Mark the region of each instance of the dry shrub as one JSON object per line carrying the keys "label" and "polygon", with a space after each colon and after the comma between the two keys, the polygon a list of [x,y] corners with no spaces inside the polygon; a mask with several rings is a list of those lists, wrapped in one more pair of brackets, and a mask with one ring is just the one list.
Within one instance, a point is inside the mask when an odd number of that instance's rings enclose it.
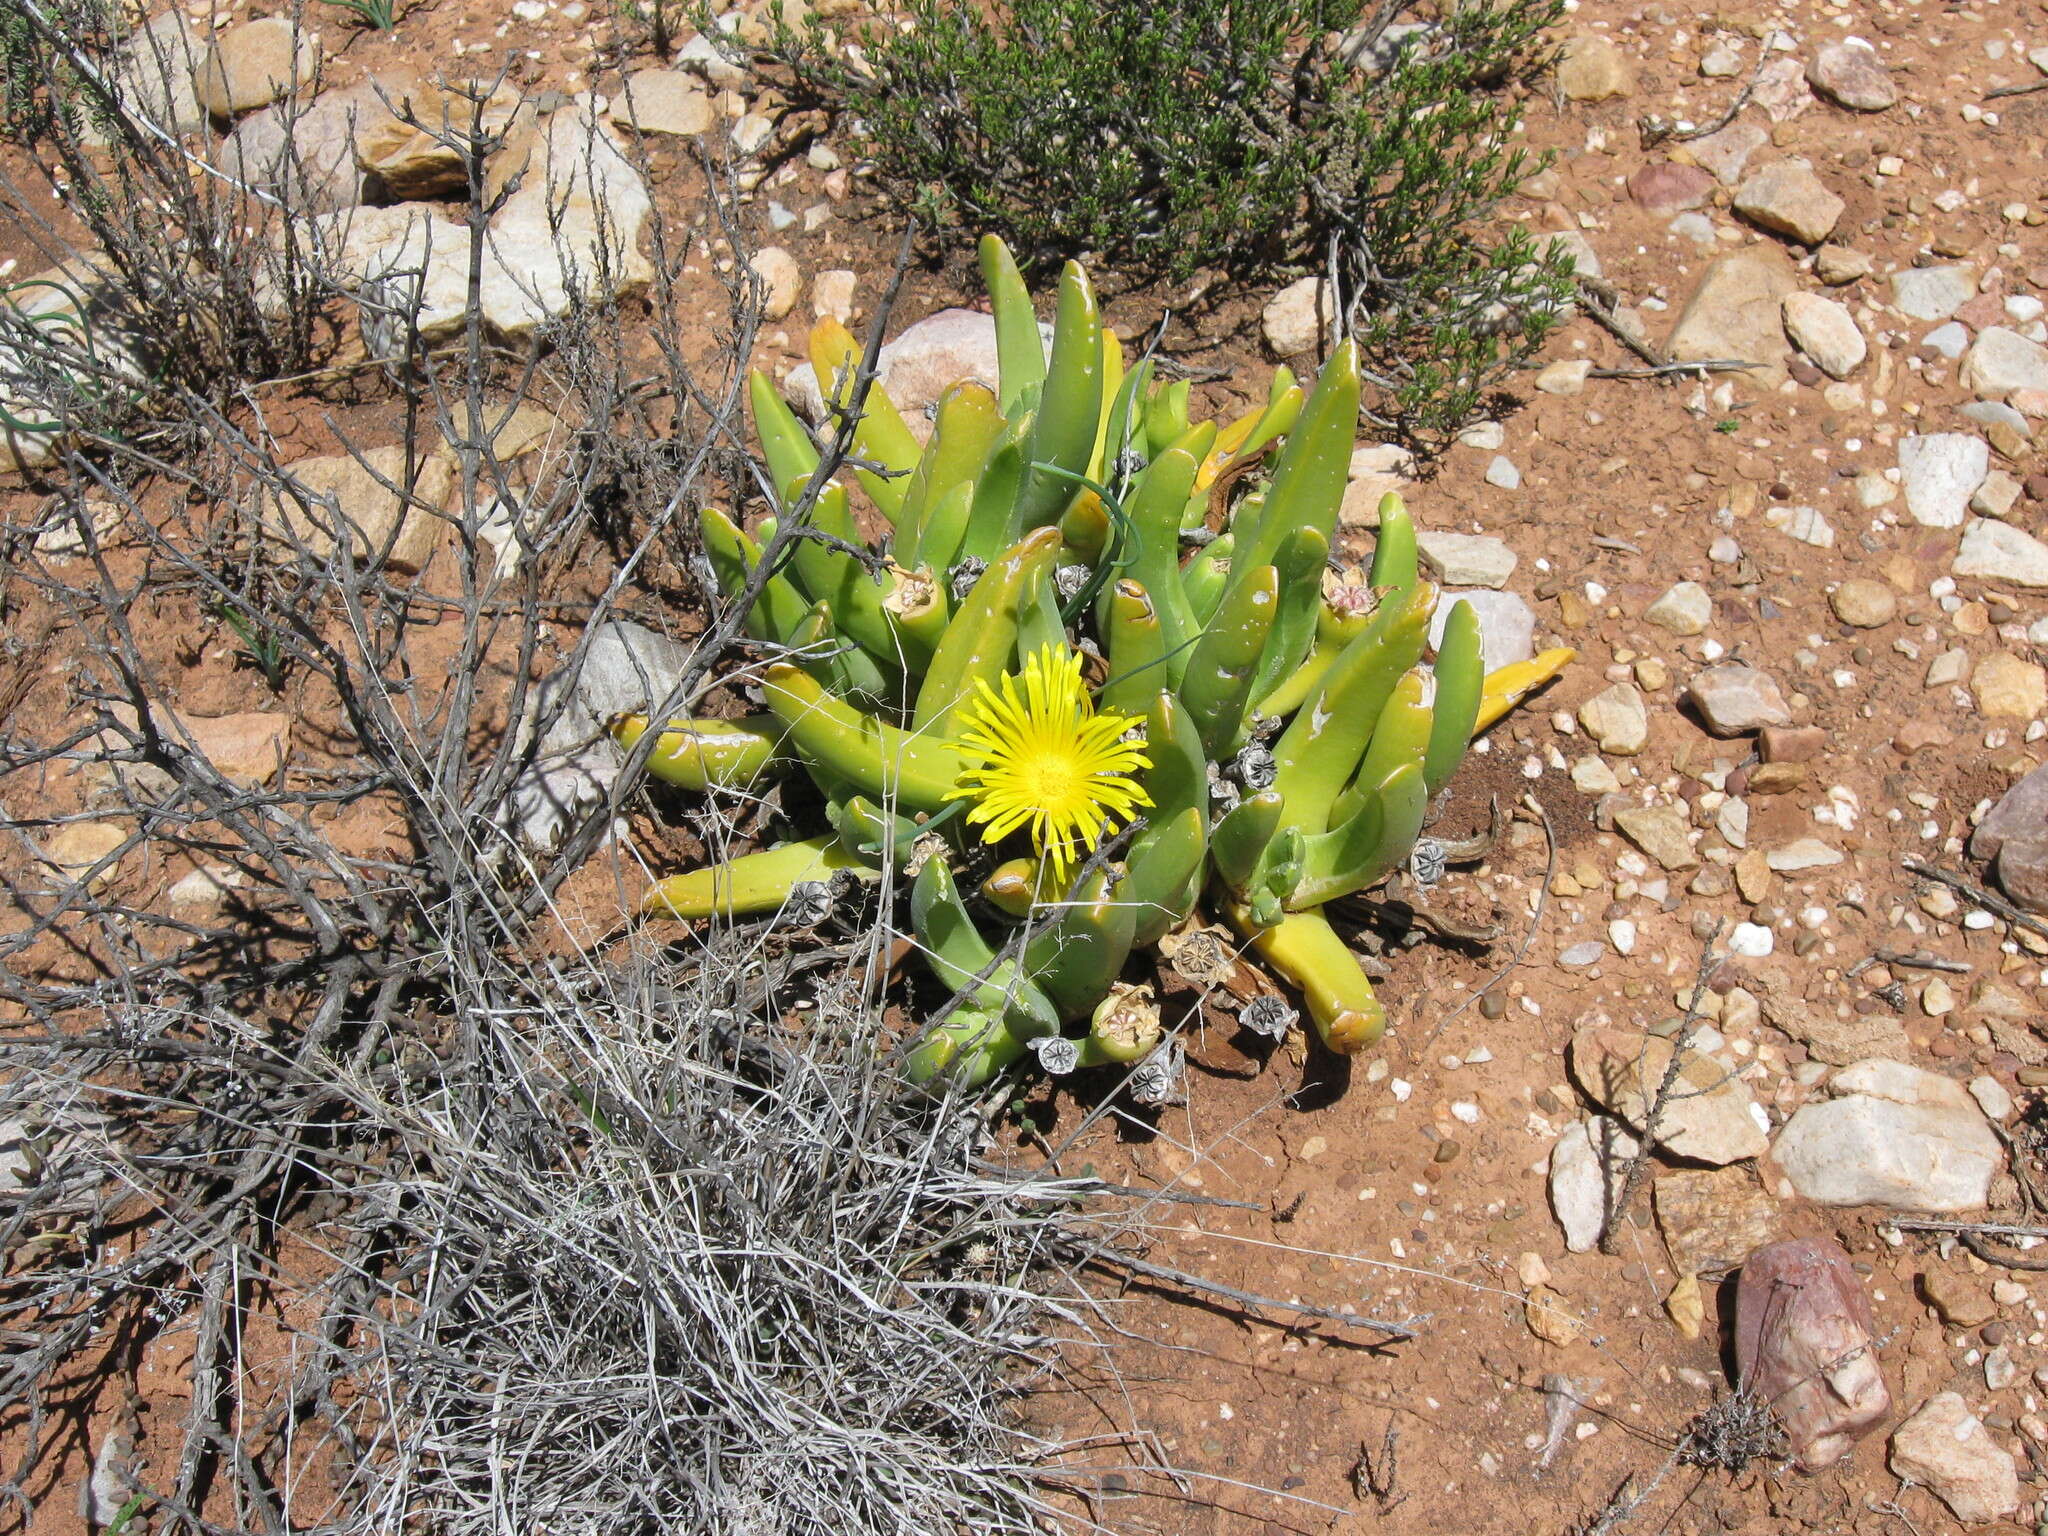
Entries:
{"label": "dry shrub", "polygon": [[[93,1513],[129,1531],[1027,1531],[1046,1510],[1007,1400],[1052,1358],[1042,1277],[1071,1204],[981,1170],[987,1125],[967,1107],[903,1098],[879,1057],[872,952],[799,951],[758,925],[709,933],[675,951],[569,924],[564,888],[638,795],[629,773],[556,804],[538,843],[531,796],[598,638],[628,613],[659,627],[687,582],[679,520],[745,469],[739,394],[760,306],[740,261],[720,347],[693,362],[680,331],[684,254],[697,232],[737,245],[729,180],[708,162],[700,231],[655,220],[649,297],[583,306],[514,354],[476,323],[432,348],[395,287],[372,317],[396,354],[353,364],[314,344],[359,334],[353,303],[316,259],[282,328],[249,279],[279,252],[276,240],[211,221],[207,177],[156,238],[136,229],[139,192],[88,155],[113,214],[93,228],[114,256],[94,277],[123,331],[176,362],[94,415],[70,392],[77,338],[19,322],[0,336],[19,364],[6,383],[63,427],[45,498],[12,521],[10,606],[28,618],[7,684],[35,701],[0,727],[0,801],[21,855],[6,862],[14,919],[0,944],[7,1123],[19,1185],[1,1203],[0,1430],[13,1453],[0,1494],[25,1513],[83,1438],[94,1456]],[[278,419],[398,418],[397,451],[355,450],[356,467],[441,538],[421,572],[395,570],[307,479]],[[281,777],[227,771],[177,704],[201,652],[239,649],[245,706],[289,712],[296,755]],[[8,37],[51,84],[82,77],[112,38],[64,32],[27,0]],[[563,407],[563,452],[539,482],[495,452],[498,427],[522,397]],[[188,1405],[145,1428],[102,1415],[144,1358],[180,1358]],[[660,708],[696,704],[733,628],[719,615],[689,648]],[[103,99],[125,144],[166,156],[157,190],[183,174],[186,153]],[[116,829],[87,869],[38,862],[84,823]],[[221,888],[212,904],[170,905],[160,890],[192,868]],[[472,158],[490,147],[479,130],[451,137]],[[80,233],[46,221],[54,258]]]}

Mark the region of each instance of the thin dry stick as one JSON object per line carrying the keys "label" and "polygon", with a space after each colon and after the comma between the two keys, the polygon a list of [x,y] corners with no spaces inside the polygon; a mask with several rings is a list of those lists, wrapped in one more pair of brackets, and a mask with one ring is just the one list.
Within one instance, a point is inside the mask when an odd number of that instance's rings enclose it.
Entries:
{"label": "thin dry stick", "polygon": [[1578,302],[1585,313],[1648,366],[1646,371],[1608,371],[1601,376],[1663,378],[1694,371],[1706,372],[1747,370],[1757,365],[1746,361],[1727,359],[1680,362],[1667,356],[1625,327],[1616,313],[1620,303],[1620,292],[1603,279],[1580,273],[1577,279]]}
{"label": "thin dry stick", "polygon": [[1757,62],[1749,79],[1722,115],[1711,123],[1685,131],[1676,131],[1668,136],[1678,142],[1685,142],[1710,136],[1729,126],[1751,99],[1772,51],[1767,41],[1760,47]]}
{"label": "thin dry stick", "polygon": [[1374,1499],[1382,1517],[1407,1500],[1408,1495],[1397,1493],[1398,1475],[1398,1430],[1395,1416],[1390,1414],[1378,1456],[1374,1455],[1368,1442],[1361,1440],[1358,1460],[1353,1469],[1352,1478],[1355,1495],[1361,1500],[1370,1494]]}
{"label": "thin dry stick", "polygon": [[1594,1523],[1584,1529],[1584,1536],[1606,1536],[1630,1523],[1679,1462],[1679,1452],[1675,1449],[1645,1484],[1638,1486],[1635,1473],[1631,1472],[1624,1477]]}
{"label": "thin dry stick", "polygon": [[1953,1234],[1982,1261],[2024,1271],[2048,1271],[2048,1258],[2036,1258],[1993,1247],[1988,1239],[1995,1238],[2007,1241],[2017,1238],[2048,1239],[2048,1228],[2013,1224],[1960,1222],[1931,1219],[1899,1218],[1885,1223],[1901,1231],[1920,1231]]}
{"label": "thin dry stick", "polygon": [[1740,359],[1716,359],[1682,361],[1671,359],[1623,325],[1617,313],[1621,299],[1620,291],[1600,277],[1580,273],[1577,284],[1580,304],[1585,313],[1647,365],[1644,369],[1595,369],[1588,376],[1621,379],[1664,379],[1682,374],[1747,371],[1759,365]]}
{"label": "thin dry stick", "polygon": [[1755,364],[1730,359],[1715,359],[1692,362],[1672,362],[1638,368],[1594,368],[1588,371],[1588,378],[1622,380],[1644,380],[1662,378],[1681,373],[1749,371]]}
{"label": "thin dry stick", "polygon": [[1919,1231],[1962,1234],[1971,1233],[2011,1237],[2026,1237],[2048,1240],[2048,1227],[1987,1222],[1969,1222],[1930,1218],[1897,1217],[1888,1219],[1882,1224],[1903,1231]]}
{"label": "thin dry stick", "polygon": [[[810,525],[811,513],[824,490],[852,454],[854,433],[864,412],[868,391],[879,375],[879,355],[888,320],[894,309],[909,265],[917,226],[913,222],[905,227],[890,280],[880,300],[835,433],[803,491],[778,522],[776,533],[762,550],[744,586],[700,644],[686,673],[650,712],[655,719],[666,718],[694,694],[715,661],[738,636],[744,620],[770,581],[793,557],[796,540],[808,536],[839,543]],[[651,730],[629,752],[618,776],[604,818],[592,819],[591,827],[601,829],[622,804],[627,790],[638,782],[658,740]],[[846,546],[843,551],[871,561],[871,552]]]}
{"label": "thin dry stick", "polygon": [[1965,895],[1979,905],[2004,917],[2018,925],[2043,936],[2048,936],[2048,924],[2017,907],[2004,899],[1956,874],[1910,856],[1902,859],[1902,866],[1910,872],[1940,882]]}
{"label": "thin dry stick", "polygon": [[1638,1148],[1629,1163],[1619,1192],[1606,1214],[1599,1241],[1600,1251],[1610,1255],[1616,1252],[1620,1228],[1636,1198],[1648,1167],[1650,1152],[1665,1111],[1675,1097],[1690,1097],[1676,1092],[1686,1063],[1692,1037],[1702,1016],[1700,1007],[1707,992],[1707,977],[1714,960],[1713,943],[1721,928],[1718,922],[1702,945],[1694,986],[1657,1089],[1643,1117]]}
{"label": "thin dry stick", "polygon": [[1925,950],[1905,952],[1881,947],[1872,954],[1871,961],[1889,965],[1932,970],[1953,974],[1970,974],[1975,968],[1967,963],[1936,956]]}
{"label": "thin dry stick", "polygon": [[1226,1299],[1251,1308],[1282,1311],[1382,1333],[1390,1337],[1406,1339],[1416,1337],[1413,1321],[1396,1323],[1300,1301],[1281,1300],[1149,1262],[1104,1245],[1083,1246],[1060,1240],[1064,1251],[1074,1263],[1120,1268],[1135,1274]]}

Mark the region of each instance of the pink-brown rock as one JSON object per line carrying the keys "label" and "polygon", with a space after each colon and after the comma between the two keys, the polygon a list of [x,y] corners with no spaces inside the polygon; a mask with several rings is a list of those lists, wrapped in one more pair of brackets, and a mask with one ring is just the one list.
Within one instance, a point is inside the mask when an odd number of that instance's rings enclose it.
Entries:
{"label": "pink-brown rock", "polygon": [[1700,166],[1660,162],[1646,165],[1630,176],[1627,185],[1630,197],[1652,215],[1667,216],[1698,208],[1707,201],[1717,183],[1714,174]]}
{"label": "pink-brown rock", "polygon": [[1953,739],[1952,735],[1933,722],[1925,720],[1913,720],[1903,724],[1893,739],[1893,746],[1901,755],[1909,757],[1920,751],[1949,745]]}
{"label": "pink-brown rock", "polygon": [[1807,80],[1814,90],[1837,105],[1859,112],[1882,112],[1896,103],[1898,94],[1889,70],[1873,46],[1860,38],[1849,38],[1821,47],[1807,68]]}
{"label": "pink-brown rock", "polygon": [[[1762,1155],[1770,1144],[1757,1122],[1754,1101],[1747,1087],[1735,1077],[1730,1061],[1689,1048],[1656,1125],[1655,1141],[1676,1157],[1720,1166]],[[1664,1081],[1674,1048],[1670,1039],[1591,1024],[1575,1032],[1567,1059],[1573,1077],[1586,1094],[1636,1129],[1648,1124],[1648,1110]]]}
{"label": "pink-brown rock", "polygon": [[398,102],[418,83],[413,71],[393,68],[352,86],[323,92],[312,101],[269,106],[244,118],[214,152],[213,161],[229,174],[261,190],[284,193],[294,210],[327,213],[355,207],[363,203],[363,172],[357,163],[358,145],[380,125],[392,124],[389,102]]}
{"label": "pink-brown rock", "polygon": [[1830,1240],[1800,1239],[1771,1244],[1751,1255],[1742,1270],[1737,1294],[1736,1353],[1739,1385],[1770,1405],[1788,1434],[1795,1463],[1810,1473],[1832,1465],[1884,1420],[1892,1403],[1876,1355],[1874,1322],[1867,1294],[1843,1250]]}
{"label": "pink-brown rock", "polygon": [[1959,307],[1952,317],[1975,331],[2003,325],[2006,320],[2004,308],[2004,294],[1992,291],[1979,293]]}
{"label": "pink-brown rock", "polygon": [[1798,278],[1778,251],[1762,246],[1721,256],[1707,266],[1669,336],[1666,349],[1678,360],[1737,359],[1756,365],[1746,377],[1764,388],[1774,389],[1785,380],[1791,349],[1782,326],[1783,299],[1799,289]]}
{"label": "pink-brown rock", "polygon": [[1759,733],[1759,750],[1764,763],[1804,763],[1816,759],[1827,747],[1827,733],[1823,727],[1767,726]]}
{"label": "pink-brown rock", "polygon": [[1807,163],[1798,159],[1773,163],[1747,177],[1736,189],[1734,204],[1736,211],[1762,228],[1809,246],[1817,246],[1835,229],[1847,205],[1821,182]]}
{"label": "pink-brown rock", "polygon": [[320,33],[302,30],[297,20],[289,16],[277,16],[242,23],[219,34],[194,72],[192,82],[198,104],[216,117],[225,118],[267,104],[314,80],[321,56]]}
{"label": "pink-brown rock", "polygon": [[1985,817],[1971,837],[1971,856],[1994,863],[1998,883],[2014,901],[2034,912],[2048,911],[2048,768],[2037,768],[2015,783]]}
{"label": "pink-brown rock", "polygon": [[1775,57],[1757,72],[1751,100],[1764,109],[1772,123],[1790,122],[1810,108],[1815,98],[1804,77],[1803,67],[1797,58],[1789,54]]}
{"label": "pink-brown rock", "polygon": [[1978,825],[1971,838],[1969,851],[1974,858],[1988,860],[1996,858],[2007,840],[2020,837],[2048,834],[2048,768],[2036,768],[2010,787]]}

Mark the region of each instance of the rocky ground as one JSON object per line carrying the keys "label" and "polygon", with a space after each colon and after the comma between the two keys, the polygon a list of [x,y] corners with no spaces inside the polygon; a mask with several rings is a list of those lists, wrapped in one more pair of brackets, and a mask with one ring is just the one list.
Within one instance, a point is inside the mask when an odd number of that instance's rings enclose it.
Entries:
{"label": "rocky ground", "polygon": [[[1477,426],[1429,473],[1365,438],[1350,506],[1361,526],[1384,488],[1404,489],[1446,584],[1476,589],[1494,664],[1552,643],[1580,651],[1564,681],[1495,731],[1454,789],[1443,830],[1483,826],[1489,795],[1517,813],[1486,862],[1409,899],[1499,937],[1396,948],[1385,957],[1393,1033],[1347,1071],[1289,1048],[1267,1056],[1211,1019],[1191,1037],[1187,1101],[1150,1124],[1108,1118],[1065,1155],[1121,1182],[1237,1202],[1171,1205],[1155,1261],[1274,1299],[1356,1311],[1409,1333],[1175,1303],[1137,1286],[1103,1305],[1131,1338],[1122,1398],[1053,1391],[1033,1404],[1037,1422],[1070,1435],[1108,1433],[1133,1417],[1185,1483],[1120,1471],[1091,1507],[1107,1525],[1195,1532],[1354,1529],[1741,1531],[2048,1527],[2048,1296],[2029,1248],[1898,1224],[1916,1215],[2037,1226],[2048,1058],[2048,925],[2048,755],[2048,468],[2035,442],[2048,428],[2048,92],[1998,94],[2048,79],[2048,7],[1992,4],[1747,4],[1719,12],[1580,0],[1551,92],[1530,99],[1527,138],[1557,156],[1499,216],[1568,245],[1593,283],[1516,408]],[[349,206],[374,161],[393,203],[355,218],[344,261],[373,276],[386,253],[449,240],[447,165],[413,142],[365,144],[372,74],[513,54],[516,88],[562,109],[596,85],[605,123],[556,109],[523,126],[569,176],[602,177],[624,218],[588,232],[583,251],[635,278],[640,208],[664,202],[699,139],[738,154],[771,320],[756,361],[787,377],[813,314],[858,319],[885,282],[896,236],[863,196],[858,139],[800,117],[697,39],[670,62],[633,57],[630,90],[603,73],[611,19],[580,0],[472,12],[448,0],[409,13],[389,38],[332,27],[302,62],[285,31],[225,32],[206,104],[244,116],[219,155],[275,154],[268,84],[323,54],[331,99],[357,94],[302,147],[332,210]],[[1312,365],[1314,282],[1213,305],[1198,339],[1255,394],[1275,359]],[[208,646],[182,703],[253,776],[293,771],[291,720],[230,710],[229,648]],[[1780,1372],[1795,1449],[1821,1470],[1793,1471],[1726,1409],[1738,1346]],[[486,289],[495,324],[516,337],[548,317],[579,270]],[[897,326],[975,301],[954,265],[911,274]],[[978,344],[951,315],[892,360],[899,400],[931,385],[930,349]],[[204,901],[190,871],[127,871],[143,900]],[[1756,1250],[1791,1237],[1825,1246],[1777,1252],[1749,1277],[1758,1320],[1738,1330],[1738,1277]],[[52,861],[81,872],[119,835],[77,823]],[[407,547],[368,483],[359,517],[417,564],[433,550]],[[1131,293],[1110,313],[1138,329],[1173,295]],[[695,271],[709,306],[723,246],[707,231]],[[1048,1134],[1080,1109],[1041,1095]],[[1749,365],[1674,374],[1671,360]]]}
{"label": "rocky ground", "polygon": [[[1567,241],[1615,298],[1610,324],[1575,321],[1520,412],[1469,432],[1438,478],[1411,490],[1447,576],[1522,594],[1496,610],[1582,652],[1576,675],[1494,739],[1550,822],[1520,825],[1476,883],[1526,954],[1476,1010],[1454,1004],[1494,971],[1415,952],[1395,962],[1389,993],[1411,999],[1388,1054],[1327,1107],[1270,1116],[1278,1147],[1234,1129],[1257,1090],[1194,1102],[1139,1166],[1242,1198],[1278,1179],[1285,1225],[1200,1218],[1190,1247],[1248,1286],[1263,1272],[1287,1295],[1343,1295],[1381,1319],[1428,1313],[1402,1371],[1321,1341],[1218,1329],[1160,1360],[1197,1448],[1236,1468],[1269,1464],[1275,1426],[1300,1492],[1351,1509],[1348,1469],[1390,1527],[1425,1529],[1456,1499],[1472,1529],[1911,1529],[2038,1518],[2040,1312],[2025,1257],[1885,1225],[1899,1211],[2031,1222],[2043,930],[1906,865],[1917,860],[2038,905],[2041,586],[2043,477],[2032,441],[2047,402],[2040,95],[1990,93],[2039,80],[2044,18],[1980,9],[1790,7],[1763,17],[1580,9],[1553,103],[1533,110],[1531,136],[1561,152],[1505,216]],[[1845,1420],[1876,1432],[1817,1475],[1660,1471],[1728,1379],[1740,1267],[1763,1244],[1796,1235],[1837,1239],[1868,1307],[1890,1407],[1849,1371],[1822,1405],[1781,1400],[1802,1447]],[[1673,1040],[1685,1051],[1633,1221],[1603,1255],[1597,1238]],[[1763,365],[1665,386],[1625,376],[1670,356]],[[1852,1306],[1835,1305],[1827,1361],[1862,1360]]]}

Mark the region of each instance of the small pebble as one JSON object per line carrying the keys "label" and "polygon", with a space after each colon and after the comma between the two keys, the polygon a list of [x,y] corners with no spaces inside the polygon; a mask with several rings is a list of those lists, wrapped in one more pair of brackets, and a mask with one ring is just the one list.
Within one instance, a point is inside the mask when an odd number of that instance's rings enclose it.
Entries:
{"label": "small pebble", "polygon": [[1743,923],[1736,926],[1729,940],[1730,948],[1733,953],[1752,958],[1768,957],[1774,950],[1775,940],[1771,929],[1751,923]]}

